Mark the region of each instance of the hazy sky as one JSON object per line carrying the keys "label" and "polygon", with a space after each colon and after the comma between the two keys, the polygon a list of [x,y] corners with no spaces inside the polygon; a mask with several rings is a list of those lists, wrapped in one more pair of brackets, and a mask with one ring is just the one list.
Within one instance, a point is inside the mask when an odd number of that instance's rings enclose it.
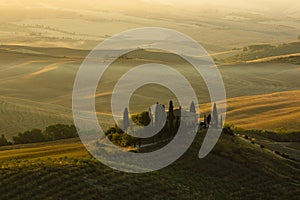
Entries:
{"label": "hazy sky", "polygon": [[249,1],[241,0],[112,0],[108,1],[104,0],[75,0],[71,1],[67,0],[1,0],[0,5],[10,5],[8,4],[15,5],[32,5],[36,4],[37,5],[41,3],[57,4],[61,5],[65,3],[66,8],[70,2],[84,4],[99,5],[99,6],[107,4],[117,4],[119,3],[124,5],[124,3],[130,5],[134,2],[142,1],[145,2],[157,3],[161,4],[170,5],[177,6],[175,5],[186,6],[217,6],[221,6],[229,8],[260,9],[276,9],[278,10],[284,8],[291,8],[300,6],[300,1],[296,0],[253,0]]}
{"label": "hazy sky", "polygon": [[240,8],[252,10],[274,10],[279,11],[283,9],[289,9],[294,10],[295,7],[299,8],[300,4],[300,1],[296,0],[253,0],[249,1],[241,0],[198,0],[200,1],[194,0],[183,0],[185,1],[179,0],[141,0],[141,1],[158,3],[177,6],[176,5],[186,6],[207,7],[211,6],[212,7],[216,6],[218,7],[233,8],[238,9]]}

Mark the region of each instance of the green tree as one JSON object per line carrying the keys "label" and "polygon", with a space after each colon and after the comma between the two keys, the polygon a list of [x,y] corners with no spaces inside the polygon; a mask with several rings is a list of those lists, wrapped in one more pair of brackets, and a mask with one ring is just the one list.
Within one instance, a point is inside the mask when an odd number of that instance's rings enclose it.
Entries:
{"label": "green tree", "polygon": [[112,127],[108,128],[104,133],[106,134],[104,135],[107,135],[115,133],[119,133],[120,134],[125,132],[121,129],[119,127],[116,123],[114,127]]}
{"label": "green tree", "polygon": [[121,147],[120,143],[121,145],[122,139],[122,135],[118,133],[113,133],[111,139],[112,142],[116,145],[120,145]]}
{"label": "green tree", "polygon": [[147,126],[151,121],[151,119],[148,112],[146,111],[143,112],[139,114],[133,115],[132,114],[132,119],[134,123],[140,126]]}
{"label": "green tree", "polygon": [[4,146],[8,145],[8,142],[4,134],[2,134],[0,138],[0,146]]}
{"label": "green tree", "polygon": [[105,135],[109,135],[115,133],[117,133],[117,131],[116,127],[111,127],[109,128],[105,131]]}

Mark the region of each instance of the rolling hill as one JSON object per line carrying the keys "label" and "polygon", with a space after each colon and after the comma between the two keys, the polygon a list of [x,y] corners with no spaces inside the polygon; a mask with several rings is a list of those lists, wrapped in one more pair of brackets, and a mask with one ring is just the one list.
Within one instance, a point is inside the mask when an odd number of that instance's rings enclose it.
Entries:
{"label": "rolling hill", "polygon": [[197,137],[194,143],[183,156],[174,163],[167,167],[158,171],[144,174],[131,174],[115,171],[105,166],[89,156],[83,146],[73,139],[41,144],[33,144],[11,147],[9,151],[1,147],[0,156],[0,164],[1,168],[0,175],[0,198],[5,199],[15,199],[24,198],[39,199],[43,198],[56,199],[97,199],[101,198],[112,199],[118,199],[130,195],[132,199],[241,199],[265,198],[270,199],[284,198],[289,199],[296,199],[300,195],[299,186],[299,163],[281,157],[268,150],[244,141],[237,137],[223,135],[214,149],[206,158],[200,160],[197,156],[204,133],[202,132]]}
{"label": "rolling hill", "polygon": [[[240,1],[208,0],[197,1],[161,0],[124,0],[120,1],[74,0],[0,0],[0,145],[7,145],[0,147],[0,199],[71,199],[149,199],[153,200],[180,199],[300,199],[300,101],[300,41],[296,40],[300,32],[299,10],[300,4],[294,0],[275,1],[265,0]],[[143,174],[132,174],[113,170],[93,158],[83,145],[79,138],[57,140],[57,139],[77,136],[74,126],[55,125],[42,133],[38,130],[30,131],[34,128],[45,129],[48,125],[73,123],[72,110],[72,98],[73,86],[77,71],[88,54],[99,43],[125,30],[144,27],[164,27],[186,34],[203,46],[215,60],[223,77],[228,103],[226,123],[233,123],[226,125],[217,144],[207,157],[199,159],[198,154],[207,131],[203,128],[199,130],[193,143],[183,156],[164,169]],[[96,114],[103,129],[116,125],[111,115],[111,98],[114,87],[121,76],[136,66],[147,63],[158,63],[171,66],[185,77],[191,84],[198,98],[201,116],[210,113],[211,105],[207,87],[202,77],[198,73],[185,59],[171,53],[147,48],[145,44],[137,50],[123,55],[111,64],[102,76],[95,93]],[[157,102],[167,105],[172,98],[175,108],[179,106],[176,96],[167,88],[153,84],[148,84],[137,89],[130,99],[129,112],[133,114],[144,111]],[[116,143],[126,146],[123,150],[132,152],[134,156],[156,150],[170,142],[168,136],[148,139],[140,141],[141,148],[136,148],[125,135],[113,134],[107,135]],[[152,73],[163,79],[173,80],[174,87],[182,88],[176,77],[150,68],[137,79]],[[133,38],[125,36],[123,41],[115,43],[111,52],[130,47]],[[109,145],[101,145],[103,138],[95,142],[94,150],[101,148],[111,156],[114,152]],[[166,36],[153,34],[147,43],[166,42]],[[16,134],[28,131],[17,139],[15,145],[8,143],[2,133],[10,140]],[[174,41],[171,36],[169,40],[189,50],[194,48],[184,41]],[[22,143],[48,141],[43,143],[22,144]],[[128,86],[134,85],[136,81],[129,81]],[[95,98],[87,94],[84,98]],[[184,110],[190,106],[181,105]],[[124,163],[118,163],[127,168]]]}
{"label": "rolling hill", "polygon": [[298,57],[299,57],[300,53],[300,42],[292,42],[290,43],[286,43],[277,45],[265,44],[253,45],[247,46],[243,48],[244,52],[236,54],[237,55],[230,56],[224,59],[225,64],[226,63],[239,63],[243,62],[250,63],[260,63],[264,62],[281,61],[283,64],[285,60],[285,62],[288,63],[293,63],[297,64],[297,62],[293,62],[293,58]]}
{"label": "rolling hill", "polygon": [[[17,133],[36,128],[42,129],[49,125],[60,123],[72,123],[71,99],[73,84],[78,69],[88,51],[64,48],[45,48],[21,46],[0,46],[0,84],[0,118],[0,133],[5,135],[9,138]],[[251,63],[246,64],[219,66],[225,84],[229,105],[228,122],[233,123],[245,128],[258,129],[271,129],[282,127],[289,129],[299,129],[298,112],[299,105],[296,100],[300,94],[296,91],[300,89],[299,78],[300,66],[286,63]],[[201,77],[195,75],[195,71],[182,59],[171,54],[143,50],[139,52],[132,52],[112,65],[102,79],[98,87],[96,98],[96,109],[103,124],[107,127],[114,123],[110,117],[110,103],[111,92],[116,81],[125,72],[135,66],[149,62],[160,62],[164,64],[169,64],[183,74],[191,83],[197,93],[200,104],[204,106],[209,100],[207,88]],[[176,105],[176,97],[169,91],[162,87],[148,85],[137,90],[132,98],[133,112],[140,112],[148,109],[148,105],[152,105],[158,101],[167,105],[170,98],[174,100]],[[201,114],[205,113],[209,110],[201,108]]]}

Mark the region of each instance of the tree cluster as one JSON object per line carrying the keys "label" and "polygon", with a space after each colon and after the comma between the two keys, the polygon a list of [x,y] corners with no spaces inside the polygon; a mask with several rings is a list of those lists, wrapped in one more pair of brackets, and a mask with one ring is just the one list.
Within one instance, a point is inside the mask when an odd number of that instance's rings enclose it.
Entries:
{"label": "tree cluster", "polygon": [[39,129],[34,129],[30,131],[26,131],[22,133],[20,133],[16,136],[13,136],[13,143],[16,144],[23,144],[40,142],[51,141],[62,139],[78,137],[77,130],[76,132],[76,127],[73,125],[55,124],[57,125],[53,125],[49,126],[43,131]]}
{"label": "tree cluster", "polygon": [[127,134],[121,129],[116,125],[114,126],[116,127],[111,127],[105,131],[105,134],[110,141],[114,144],[123,147],[132,146],[136,146],[138,139]]}

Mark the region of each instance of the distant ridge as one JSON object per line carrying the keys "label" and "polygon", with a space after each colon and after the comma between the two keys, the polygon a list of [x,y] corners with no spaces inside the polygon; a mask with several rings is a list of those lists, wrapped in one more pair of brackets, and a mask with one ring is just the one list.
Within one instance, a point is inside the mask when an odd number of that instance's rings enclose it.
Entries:
{"label": "distant ridge", "polygon": [[290,58],[299,57],[300,55],[300,42],[290,42],[292,43],[287,43],[276,45],[267,44],[253,45],[243,47],[243,52],[226,58],[223,61],[226,63],[255,63],[266,62],[277,61],[298,63],[292,60],[285,60],[283,59]]}

